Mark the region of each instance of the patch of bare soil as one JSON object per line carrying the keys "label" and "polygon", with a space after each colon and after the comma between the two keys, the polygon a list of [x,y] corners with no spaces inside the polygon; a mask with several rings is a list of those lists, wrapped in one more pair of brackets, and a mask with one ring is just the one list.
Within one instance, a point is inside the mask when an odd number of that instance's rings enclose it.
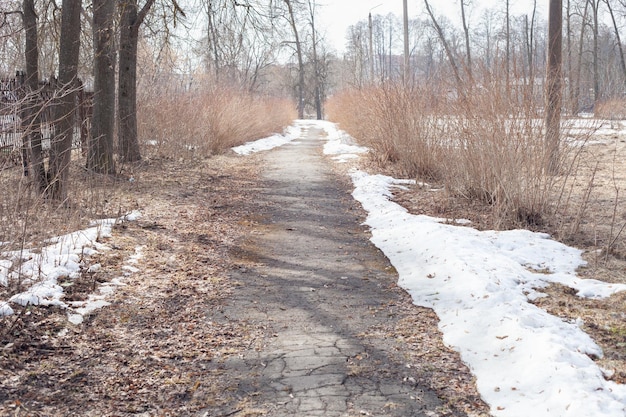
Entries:
{"label": "patch of bare soil", "polygon": [[[584,250],[583,258],[589,263],[578,271],[579,276],[614,283],[626,283],[626,165],[622,164],[626,157],[626,138],[617,136],[600,138],[602,143],[587,145],[581,152],[580,169],[569,198],[570,214],[560,217],[550,224],[531,224],[522,226],[532,230],[546,232],[567,244]],[[536,300],[536,304],[557,316],[568,320],[580,318],[584,321],[584,329],[604,351],[604,358],[594,358],[600,367],[605,370],[606,378],[622,384],[626,383],[626,293],[620,293],[603,300],[584,299],[576,296],[574,291],[561,285],[553,285],[542,291],[549,296]],[[406,190],[394,190],[394,200],[413,213],[453,219],[468,219],[473,222],[469,226],[482,230],[495,228],[491,207],[481,203],[451,196],[442,188],[432,184],[427,186],[413,186]]]}
{"label": "patch of bare soil", "polygon": [[[108,210],[115,214],[137,209],[144,215],[138,221],[119,223],[110,237],[102,240],[111,249],[100,252],[89,261],[103,265],[95,274],[85,271],[79,279],[67,283],[66,300],[83,300],[100,284],[121,276],[124,284],[107,300],[112,304],[89,314],[81,325],[68,323],[67,311],[59,308],[30,306],[16,311],[16,315],[0,319],[0,415],[23,416],[243,416],[264,414],[263,410],[253,410],[229,382],[238,378],[227,374],[226,362],[252,350],[260,350],[272,335],[267,328],[242,320],[233,321],[224,314],[222,306],[241,283],[228,279],[228,271],[242,266],[232,257],[238,242],[244,241],[258,210],[255,192],[260,166],[257,157],[218,156],[202,162],[161,158],[150,159],[127,169],[127,178],[132,175],[134,181],[117,181],[100,192],[107,194]],[[443,346],[434,312],[414,307],[404,292],[397,305],[389,306],[390,317],[401,308],[404,318],[381,329],[380,338],[397,339],[405,348],[402,353],[422,380],[416,382],[435,389],[446,406],[441,415],[487,416],[489,408],[479,399],[473,378],[456,353]],[[125,275],[123,265],[136,253],[143,253],[137,265],[139,272]],[[227,415],[215,410],[232,410]]]}

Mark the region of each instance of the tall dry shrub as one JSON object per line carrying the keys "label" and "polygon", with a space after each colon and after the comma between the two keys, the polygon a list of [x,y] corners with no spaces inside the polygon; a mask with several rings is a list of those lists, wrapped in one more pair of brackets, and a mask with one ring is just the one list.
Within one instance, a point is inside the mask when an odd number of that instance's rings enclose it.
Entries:
{"label": "tall dry shrub", "polygon": [[157,92],[138,107],[139,136],[142,143],[149,145],[147,149],[156,149],[161,153],[173,156],[184,154],[207,156],[220,153],[234,146],[275,133],[282,132],[296,117],[295,109],[289,100],[271,97],[260,97],[241,90],[224,88],[216,88],[202,91]]}
{"label": "tall dry shrub", "polygon": [[472,88],[465,97],[459,98],[440,86],[432,83],[406,89],[398,85],[375,86],[367,89],[346,91],[333,97],[327,106],[329,117],[360,142],[372,148],[374,156],[381,163],[398,167],[401,174],[428,180],[439,180],[451,197],[479,200],[492,209],[494,226],[504,228],[525,225],[539,225],[549,221],[552,216],[566,206],[567,190],[576,174],[571,172],[576,168],[576,148],[565,144],[561,147],[561,164],[560,175],[547,175],[542,121],[536,101],[528,94],[508,94],[502,86],[489,84]]}
{"label": "tall dry shrub", "polygon": [[434,117],[437,107],[429,92],[422,88],[405,89],[401,84],[389,83],[381,86],[373,86],[365,89],[344,91],[331,98],[327,104],[327,112],[331,120],[338,122],[341,128],[375,151],[373,155],[380,164],[391,165],[400,175],[430,179],[440,179],[443,174],[440,162],[447,147],[445,138],[442,134],[442,125],[446,121]]}
{"label": "tall dry shrub", "polygon": [[596,104],[594,113],[595,117],[602,118],[610,120],[622,120],[626,119],[626,99],[620,98],[612,98],[614,99],[605,100]]}
{"label": "tall dry shrub", "polygon": [[445,185],[451,193],[482,201],[492,206],[496,226],[506,227],[517,222],[535,224],[542,223],[542,217],[548,209],[550,190],[553,186],[554,176],[544,175],[545,157],[541,118],[537,118],[535,109],[531,102],[512,102],[509,97],[484,89],[477,89],[463,102],[458,103],[451,135],[455,141],[454,151],[447,163]]}

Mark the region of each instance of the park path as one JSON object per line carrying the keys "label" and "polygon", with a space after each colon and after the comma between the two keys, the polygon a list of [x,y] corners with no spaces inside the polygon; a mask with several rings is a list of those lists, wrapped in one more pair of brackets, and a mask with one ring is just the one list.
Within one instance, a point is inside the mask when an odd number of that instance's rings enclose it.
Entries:
{"label": "park path", "polygon": [[390,333],[403,313],[398,306],[399,298],[406,296],[396,287],[397,276],[385,257],[370,243],[367,229],[361,225],[363,218],[358,204],[352,199],[346,179],[333,172],[331,164],[321,153],[323,131],[312,124],[304,126],[301,138],[288,145],[266,152],[260,158],[264,168],[258,195],[261,212],[248,222],[248,238],[233,252],[240,266],[230,276],[240,284],[232,296],[225,300],[223,308],[224,319],[243,321],[267,330],[268,337],[260,348],[251,349],[222,363],[227,389],[236,390],[240,403],[213,415],[253,415],[257,413],[270,416],[437,416],[441,405],[434,392],[417,384],[403,353],[406,348]]}

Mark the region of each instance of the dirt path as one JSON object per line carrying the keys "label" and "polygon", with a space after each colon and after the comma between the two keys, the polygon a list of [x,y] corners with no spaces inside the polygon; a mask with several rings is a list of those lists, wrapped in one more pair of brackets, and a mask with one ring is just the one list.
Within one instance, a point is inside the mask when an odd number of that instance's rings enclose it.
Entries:
{"label": "dirt path", "polygon": [[237,382],[238,394],[249,399],[247,407],[274,416],[434,416],[444,407],[431,388],[419,384],[405,354],[406,346],[393,335],[392,327],[404,314],[398,306],[403,296],[395,285],[397,278],[385,257],[368,241],[368,233],[360,224],[357,204],[321,154],[320,130],[313,127],[297,142],[264,154],[265,169],[259,195],[265,209],[258,216],[256,225],[248,230],[249,237],[235,253],[242,267],[232,275],[241,285],[224,307],[224,314],[231,321],[243,320],[268,327],[272,336],[259,351],[249,351],[224,363],[226,372],[240,372]]}

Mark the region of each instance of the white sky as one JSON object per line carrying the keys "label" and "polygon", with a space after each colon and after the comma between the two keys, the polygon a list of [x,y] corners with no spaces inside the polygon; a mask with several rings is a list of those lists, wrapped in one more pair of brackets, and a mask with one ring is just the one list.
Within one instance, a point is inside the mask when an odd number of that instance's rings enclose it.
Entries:
{"label": "white sky", "polygon": [[[340,52],[344,49],[346,31],[348,27],[362,20],[366,20],[370,11],[374,15],[379,14],[384,16],[391,12],[401,17],[403,0],[319,0],[319,20],[322,31],[326,30],[326,36],[330,45]],[[459,0],[431,0],[430,3],[436,14],[445,14],[453,20],[460,20]],[[496,7],[504,9],[505,1],[489,0],[472,0],[470,10],[470,27],[472,22],[476,23],[482,9]],[[532,12],[533,0],[510,0],[511,13],[518,15]],[[425,15],[425,8],[422,0],[408,0],[408,7],[409,19]],[[537,0],[537,11],[546,17],[548,0]]]}

